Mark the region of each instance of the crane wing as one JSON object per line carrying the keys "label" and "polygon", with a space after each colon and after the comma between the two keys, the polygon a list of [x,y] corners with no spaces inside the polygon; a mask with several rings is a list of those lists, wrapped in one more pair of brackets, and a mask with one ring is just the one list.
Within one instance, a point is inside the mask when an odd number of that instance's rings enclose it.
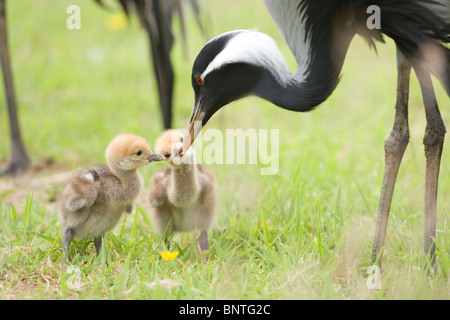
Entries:
{"label": "crane wing", "polygon": [[[312,92],[318,88],[328,88],[323,95],[331,93],[337,85],[344,59],[350,43],[355,34],[360,34],[375,48],[374,40],[383,41],[383,35],[392,38],[403,55],[414,65],[426,63],[423,51],[424,46],[431,44],[442,56],[440,63],[433,63],[425,67],[441,81],[450,95],[450,50],[440,44],[450,41],[450,0],[345,0],[264,0],[267,8],[289,47],[296,58],[298,65],[298,69],[295,78],[300,82],[308,83],[308,91]],[[372,13],[368,9],[372,6],[378,6],[380,14],[380,24],[375,28],[369,27],[368,22]]]}

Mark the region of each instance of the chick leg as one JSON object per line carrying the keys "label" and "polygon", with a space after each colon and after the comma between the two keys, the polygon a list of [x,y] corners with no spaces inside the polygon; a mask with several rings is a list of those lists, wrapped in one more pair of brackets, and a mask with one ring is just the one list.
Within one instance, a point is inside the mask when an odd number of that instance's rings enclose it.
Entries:
{"label": "chick leg", "polygon": [[96,249],[97,255],[97,257],[100,253],[101,248],[102,246],[102,242],[103,236],[99,236],[99,237],[94,239],[94,244]]}
{"label": "chick leg", "polygon": [[208,250],[209,248],[209,243],[208,236],[206,231],[201,231],[201,233],[198,239],[198,243],[201,250],[202,251]]}
{"label": "chick leg", "polygon": [[63,249],[64,259],[67,260],[68,260],[68,252],[69,246],[74,236],[74,230],[72,229],[68,226],[66,226],[63,231],[63,237],[62,235],[63,245]]}

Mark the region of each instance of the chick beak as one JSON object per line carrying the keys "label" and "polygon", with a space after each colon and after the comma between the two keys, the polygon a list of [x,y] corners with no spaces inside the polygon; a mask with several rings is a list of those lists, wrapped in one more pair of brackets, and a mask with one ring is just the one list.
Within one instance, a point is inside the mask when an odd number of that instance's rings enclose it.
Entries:
{"label": "chick beak", "polygon": [[165,157],[157,153],[152,152],[147,158],[148,161],[151,162],[165,160]]}
{"label": "chick beak", "polygon": [[187,130],[185,135],[183,139],[183,144],[182,148],[179,153],[180,158],[181,157],[186,153],[193,143],[195,139],[200,132],[202,128],[202,122],[205,117],[205,113],[204,112],[200,112],[201,108],[201,105],[195,105],[194,110],[191,116]]}

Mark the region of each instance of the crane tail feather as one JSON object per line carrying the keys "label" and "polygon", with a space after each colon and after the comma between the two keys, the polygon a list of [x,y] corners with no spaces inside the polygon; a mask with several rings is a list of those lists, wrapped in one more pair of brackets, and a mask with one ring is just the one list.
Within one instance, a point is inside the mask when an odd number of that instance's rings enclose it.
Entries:
{"label": "crane tail feather", "polygon": [[[401,0],[389,1],[385,0],[373,1],[366,0],[367,3],[379,5],[381,14],[381,27],[378,34],[383,34],[393,39],[397,47],[410,62],[415,69],[419,68],[423,71],[433,74],[440,80],[446,91],[450,95],[450,50],[444,44],[450,42],[450,25],[447,21],[450,10],[450,4],[441,0]],[[376,33],[369,33],[364,35],[374,38]]]}

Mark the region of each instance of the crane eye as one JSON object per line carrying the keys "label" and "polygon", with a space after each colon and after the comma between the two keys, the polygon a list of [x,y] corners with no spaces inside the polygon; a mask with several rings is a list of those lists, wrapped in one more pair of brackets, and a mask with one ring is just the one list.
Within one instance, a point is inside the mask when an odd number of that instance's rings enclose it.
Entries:
{"label": "crane eye", "polygon": [[200,76],[196,76],[195,79],[195,80],[197,83],[198,84],[202,86],[204,85],[204,81]]}

